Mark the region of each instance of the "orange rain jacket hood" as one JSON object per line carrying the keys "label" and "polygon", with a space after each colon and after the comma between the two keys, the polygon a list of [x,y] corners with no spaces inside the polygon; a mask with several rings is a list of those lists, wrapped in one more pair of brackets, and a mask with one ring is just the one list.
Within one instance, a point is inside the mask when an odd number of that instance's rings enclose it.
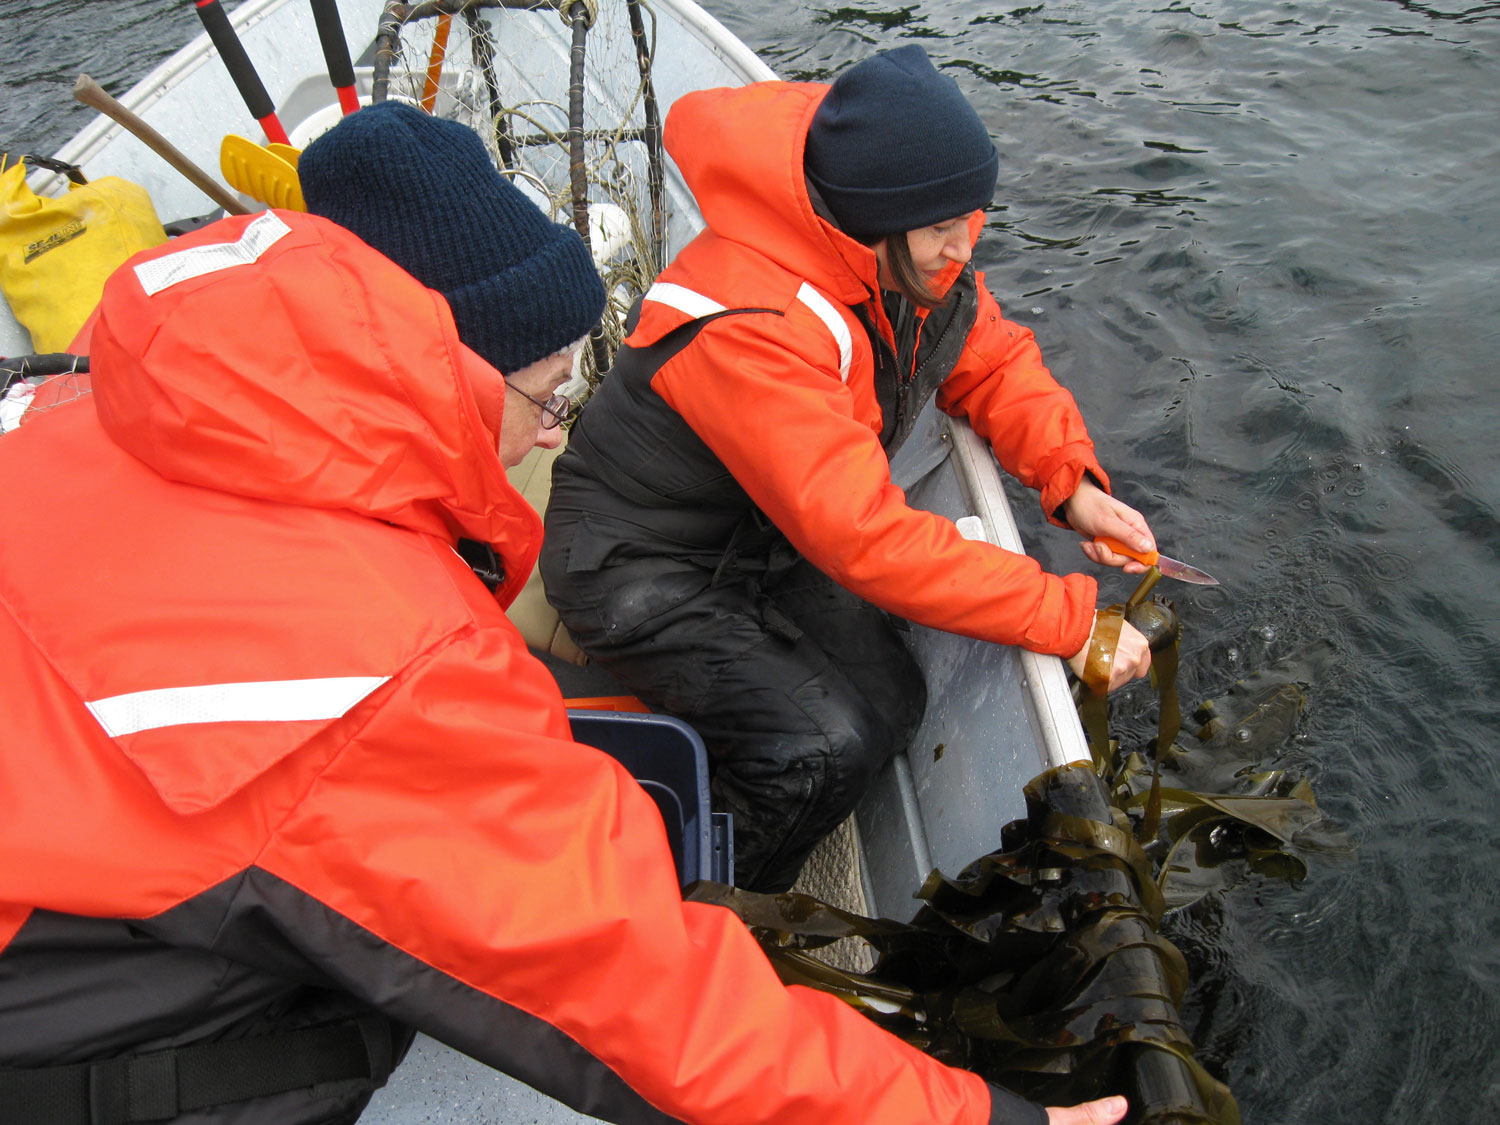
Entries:
{"label": "orange rain jacket hood", "polygon": [[[254,221],[237,220],[215,227],[215,239],[238,233],[237,247],[277,237],[276,249],[258,270],[175,283],[172,301],[145,301],[118,285],[103,304],[92,346],[98,410],[111,439],[168,479],[273,501],[347,511],[453,540],[464,536],[501,547],[509,557],[502,599],[508,602],[530,571],[540,542],[540,522],[510,486],[479,412],[471,380],[497,381],[498,373],[460,342],[444,299],[396,268],[381,287],[352,288],[346,279],[368,269],[369,248],[322,220],[299,222],[294,230],[270,213]],[[203,337],[203,324],[221,326],[210,342]],[[185,361],[196,369],[192,383],[181,378]],[[357,316],[365,331],[352,334],[347,325]],[[278,237],[273,222],[288,230]]]}
{"label": "orange rain jacket hood", "polygon": [[[279,212],[226,220],[131,260],[109,281],[94,342],[93,397],[32,416],[0,442],[9,487],[0,499],[0,651],[10,680],[0,788],[0,1069],[57,1066],[256,1035],[313,1022],[330,1005],[410,1024],[600,1118],[625,1122],[918,1125],[991,1121],[992,1097],[978,1076],[945,1067],[881,1031],[833,997],[780,984],[742,923],[721,908],[683,903],[655,803],[611,758],[573,742],[557,687],[451,544],[461,534],[494,543],[513,584],[529,570],[538,521],[507,484],[466,382],[496,375],[458,342],[444,301],[336,226]],[[228,1111],[280,1125],[351,1119],[360,1102],[336,1083]]]}
{"label": "orange rain jacket hood", "polygon": [[[769,82],[690,93],[674,104],[666,123],[666,144],[698,202],[708,228],[682,250],[648,295],[628,345],[647,348],[690,320],[724,309],[765,310],[779,315],[732,314],[708,322],[691,345],[664,364],[650,385],[690,425],[761,509],[803,555],[843,585],[887,610],[932,627],[1063,656],[1082,648],[1092,624],[1097,584],[1085,575],[1053,576],[1028,557],[963,539],[949,520],[910,508],[889,478],[871,339],[855,311],[862,306],[887,344],[895,338],[879,299],[876,254],[817,215],[803,173],[803,144],[826,85]],[[1073,399],[1046,371],[1031,331],[1004,319],[979,276],[977,319],[936,401],[942,410],[966,417],[1012,475],[1038,492],[1049,520],[1088,472],[1109,488]],[[936,281],[939,293],[951,286],[963,268],[953,262]],[[982,217],[971,219],[971,237],[978,239]]]}

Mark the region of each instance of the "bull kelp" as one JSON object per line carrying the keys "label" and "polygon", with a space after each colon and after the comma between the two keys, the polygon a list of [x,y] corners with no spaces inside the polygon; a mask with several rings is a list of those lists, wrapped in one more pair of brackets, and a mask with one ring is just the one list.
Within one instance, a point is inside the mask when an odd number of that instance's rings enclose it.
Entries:
{"label": "bull kelp", "polygon": [[[755,932],[783,980],[829,991],[916,1047],[1047,1104],[1069,1104],[1117,1092],[1130,1096],[1131,1122],[1155,1125],[1237,1125],[1241,1116],[1231,1092],[1198,1062],[1180,1015],[1189,983],[1185,958],[1161,932],[1163,915],[1226,888],[1249,872],[1297,880],[1307,871],[1299,852],[1329,848],[1338,837],[1325,827],[1308,783],[1271,764],[1294,732],[1305,700],[1302,687],[1327,657],[1319,648],[1301,662],[1259,672],[1193,713],[1198,725],[1185,735],[1176,696],[1177,618],[1169,603],[1147,597],[1159,574],[1151,570],[1126,605],[1112,607],[1106,615],[1138,625],[1152,642],[1160,714],[1156,740],[1128,752],[1109,736],[1104,696],[1083,687],[1078,700],[1094,759],[1045,771],[1025,787],[1027,816],[1002,828],[999,849],[973,861],[954,877],[933,871],[917,895],[924,905],[910,923],[862,917],[800,894],[762,895],[716,884],[698,884],[692,897],[733,908]],[[865,973],[832,967],[817,952],[848,938],[866,943],[877,959]]]}

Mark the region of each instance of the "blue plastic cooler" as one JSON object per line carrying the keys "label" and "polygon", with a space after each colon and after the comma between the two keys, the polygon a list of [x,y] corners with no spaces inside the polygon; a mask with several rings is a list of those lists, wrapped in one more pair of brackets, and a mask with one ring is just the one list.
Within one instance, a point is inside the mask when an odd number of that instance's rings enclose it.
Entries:
{"label": "blue plastic cooler", "polygon": [[681,882],[685,885],[703,879],[731,883],[733,866],[730,815],[710,811],[707,755],[702,740],[692,728],[679,719],[655,714],[569,709],[568,714],[575,740],[610,754],[624,765],[655,801],[663,819]]}

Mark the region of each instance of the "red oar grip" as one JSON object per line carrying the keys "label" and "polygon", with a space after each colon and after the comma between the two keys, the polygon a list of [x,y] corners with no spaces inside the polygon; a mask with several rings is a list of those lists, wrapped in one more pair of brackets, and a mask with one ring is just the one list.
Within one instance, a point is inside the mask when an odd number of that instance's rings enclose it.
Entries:
{"label": "red oar grip", "polygon": [[337,92],[345,116],[359,108],[358,98],[354,88],[355,76],[341,21],[338,14],[336,0],[312,0],[314,19],[330,80]]}
{"label": "red oar grip", "polygon": [[263,86],[219,0],[197,0],[196,9],[205,29],[223,61],[241,97],[250,113],[261,125],[269,139],[277,143],[289,144],[289,138],[276,115],[274,104]]}

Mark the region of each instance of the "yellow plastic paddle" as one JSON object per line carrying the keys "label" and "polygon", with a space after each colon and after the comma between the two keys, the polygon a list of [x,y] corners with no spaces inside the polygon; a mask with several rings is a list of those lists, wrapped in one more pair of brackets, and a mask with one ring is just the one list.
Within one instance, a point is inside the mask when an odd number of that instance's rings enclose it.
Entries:
{"label": "yellow plastic paddle", "polygon": [[[306,211],[296,166],[285,157],[267,149],[244,137],[232,134],[225,136],[221,145],[220,157],[221,169],[228,183],[235,189],[272,207],[298,211]],[[278,150],[291,147],[278,145]]]}
{"label": "yellow plastic paddle", "polygon": [[269,142],[264,146],[266,150],[284,159],[296,169],[298,163],[298,159],[302,150],[291,145]]}

